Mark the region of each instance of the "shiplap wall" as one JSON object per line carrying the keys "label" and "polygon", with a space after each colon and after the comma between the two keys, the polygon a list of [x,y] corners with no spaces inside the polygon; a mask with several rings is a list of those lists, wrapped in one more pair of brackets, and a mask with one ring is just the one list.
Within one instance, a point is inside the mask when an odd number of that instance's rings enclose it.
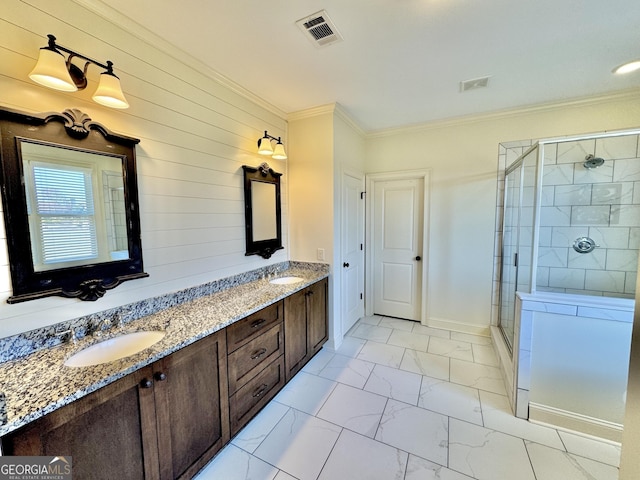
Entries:
{"label": "shiplap wall", "polygon": [[[53,297],[12,305],[4,302],[12,294],[5,240],[0,247],[0,337],[54,323],[283,261],[289,258],[287,191],[287,163],[267,158],[273,169],[282,173],[283,242],[286,247],[268,260],[244,254],[244,207],[241,165],[257,165],[265,159],[256,154],[256,142],[265,129],[275,136],[282,136],[286,145],[287,123],[282,113],[201,65],[104,7],[89,0],[3,0],[0,17],[0,105],[29,112],[61,111],[67,108],[78,108],[111,130],[141,139],[137,153],[144,266],[149,278],[124,283],[94,303]],[[59,43],[101,61],[112,60],[131,108],[123,111],[109,109],[90,101],[101,70],[94,66],[89,68],[89,86],[85,91],[70,94],[57,92],[32,83],[27,76],[36,61],[39,48],[45,45],[47,33],[55,34]],[[6,237],[3,224],[0,235]]]}

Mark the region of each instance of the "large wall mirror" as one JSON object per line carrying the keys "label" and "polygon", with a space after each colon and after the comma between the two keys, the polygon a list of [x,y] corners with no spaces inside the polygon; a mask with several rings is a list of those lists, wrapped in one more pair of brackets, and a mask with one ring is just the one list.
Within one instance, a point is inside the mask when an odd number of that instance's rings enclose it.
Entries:
{"label": "large wall mirror", "polygon": [[95,300],[124,281],[149,276],[143,271],[138,202],[135,150],[138,139],[115,134],[77,110],[35,115],[3,109],[0,114],[3,207],[13,292],[7,302],[12,303],[53,295]]}
{"label": "large wall mirror", "polygon": [[281,174],[273,171],[268,164],[264,163],[257,167],[243,166],[244,176],[245,209],[246,229],[246,255],[259,255],[266,259],[271,257],[274,252],[282,248],[281,220],[280,180]]}

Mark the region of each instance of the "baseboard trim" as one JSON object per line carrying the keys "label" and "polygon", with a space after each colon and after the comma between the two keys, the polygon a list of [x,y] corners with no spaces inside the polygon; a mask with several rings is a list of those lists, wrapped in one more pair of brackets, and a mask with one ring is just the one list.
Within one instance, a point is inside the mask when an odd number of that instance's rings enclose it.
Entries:
{"label": "baseboard trim", "polygon": [[538,423],[578,433],[596,437],[621,444],[622,438],[623,425],[596,418],[540,404],[533,402],[529,402],[529,420],[534,423]]}
{"label": "baseboard trim", "polygon": [[457,332],[490,337],[490,329],[489,325],[483,326],[466,324],[449,320],[432,318],[428,318],[426,322],[422,322],[423,325],[434,328],[445,329]]}

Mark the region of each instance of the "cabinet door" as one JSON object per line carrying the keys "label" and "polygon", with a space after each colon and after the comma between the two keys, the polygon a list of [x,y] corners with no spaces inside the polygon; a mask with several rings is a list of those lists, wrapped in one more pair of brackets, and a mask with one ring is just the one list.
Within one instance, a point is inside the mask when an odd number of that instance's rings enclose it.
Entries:
{"label": "cabinet door", "polygon": [[308,349],[307,334],[306,307],[307,291],[306,289],[288,296],[284,300],[285,350],[285,372],[287,381],[297,373],[302,367],[307,356]]}
{"label": "cabinet door", "polygon": [[72,456],[73,477],[79,479],[159,479],[153,388],[141,386],[142,379],[151,379],[152,367],[145,367],[34,422],[2,438],[3,453],[7,455],[19,455]]}
{"label": "cabinet door", "polygon": [[161,475],[161,479],[190,478],[208,462],[214,455],[229,439],[229,430],[226,349],[225,331],[220,331],[178,351],[154,364],[153,368]]}
{"label": "cabinet door", "polygon": [[328,337],[327,312],[327,280],[325,279],[308,287],[307,292],[307,308],[308,350],[309,360],[319,350],[326,341]]}

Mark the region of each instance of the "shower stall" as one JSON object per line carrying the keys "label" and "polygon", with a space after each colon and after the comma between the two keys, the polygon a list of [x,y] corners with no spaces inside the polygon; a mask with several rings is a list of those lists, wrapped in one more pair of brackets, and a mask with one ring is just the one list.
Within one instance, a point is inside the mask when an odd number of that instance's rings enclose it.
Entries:
{"label": "shower stall", "polygon": [[511,392],[511,400],[517,416],[619,441],[623,419],[640,240],[640,130],[536,141],[531,143],[518,158],[505,168],[501,223],[498,235],[501,247],[497,269],[497,325],[494,336]]}

